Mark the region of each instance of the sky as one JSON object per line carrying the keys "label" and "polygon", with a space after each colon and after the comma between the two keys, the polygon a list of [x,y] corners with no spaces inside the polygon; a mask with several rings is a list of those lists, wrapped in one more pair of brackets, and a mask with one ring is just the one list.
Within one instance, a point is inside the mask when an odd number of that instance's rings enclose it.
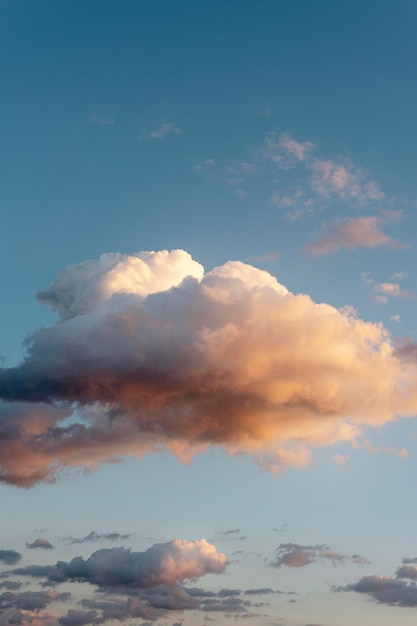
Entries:
{"label": "sky", "polygon": [[223,0],[199,1],[183,0],[0,0],[1,245],[0,378],[0,626],[204,626],[242,622],[247,626],[410,626],[417,622],[417,551],[415,542],[417,449],[416,181],[417,5],[413,0]]}

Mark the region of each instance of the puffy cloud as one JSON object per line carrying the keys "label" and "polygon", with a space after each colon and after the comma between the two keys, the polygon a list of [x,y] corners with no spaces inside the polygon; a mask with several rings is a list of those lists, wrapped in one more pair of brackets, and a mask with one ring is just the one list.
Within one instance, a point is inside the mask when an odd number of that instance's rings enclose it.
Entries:
{"label": "puffy cloud", "polygon": [[393,606],[412,607],[417,606],[417,586],[413,583],[407,583],[406,581],[386,576],[380,576],[373,575],[363,577],[356,583],[341,587],[336,588],[335,591],[355,591],[355,592],[369,595],[378,602]]}
{"label": "puffy cloud", "polygon": [[328,197],[335,196],[340,198],[354,200],[363,203],[380,200],[385,196],[374,181],[366,181],[366,177],[360,169],[349,163],[342,163],[330,160],[323,160],[317,159],[312,162],[310,166],[312,174],[311,185],[316,192],[322,196]]}
{"label": "puffy cloud", "polygon": [[0,549],[0,561],[6,564],[11,565],[17,562],[21,559],[21,554],[20,554],[14,550],[6,549]]}
{"label": "puffy cloud", "polygon": [[330,445],[337,442],[358,440],[363,425],[381,425],[401,415],[410,416],[417,412],[416,364],[403,362],[383,326],[358,320],[352,311],[314,303],[308,295],[291,293],[270,274],[235,260],[204,274],[203,267],[182,250],[131,255],[111,254],[63,270],[52,285],[38,295],[39,299],[58,313],[60,320],[53,326],[32,333],[22,365],[0,371],[0,480],[27,487],[41,480],[54,480],[64,466],[92,468],[130,454],[136,457],[165,446],[184,460],[210,445],[223,446],[229,453],[251,453],[263,468],[278,472],[288,466],[306,466],[310,459],[310,446]]}
{"label": "puffy cloud", "polygon": [[401,249],[407,247],[397,240],[391,238],[382,231],[382,226],[393,218],[386,215],[380,216],[370,216],[355,218],[346,218],[342,220],[336,220],[324,226],[316,241],[305,246],[305,251],[311,256],[321,256],[331,254],[337,252],[342,248],[354,249],[360,247],[373,248],[377,246],[384,245],[397,249]]}
{"label": "puffy cloud", "polygon": [[349,556],[338,553],[332,550],[327,545],[302,545],[291,543],[280,544],[276,550],[276,556],[271,565],[278,568],[282,566],[295,567],[303,567],[318,561],[330,561],[335,565],[344,563],[348,561],[359,564],[369,563],[365,558],[359,555],[353,555]]}
{"label": "puffy cloud", "polygon": [[413,580],[417,580],[417,566],[413,565],[403,565],[397,569],[397,577],[400,578],[407,578]]}
{"label": "puffy cloud", "polygon": [[155,293],[162,292],[179,285],[185,278],[190,277],[200,280],[204,272],[203,266],[192,259],[189,254],[182,250],[164,251],[154,252],[141,252],[131,255],[116,253],[104,253],[96,260],[88,260],[61,271],[52,285],[47,289],[37,294],[37,299],[59,314],[60,319],[64,320],[91,313],[98,313],[109,307],[116,295],[123,295],[145,297]]}
{"label": "puffy cloud", "polygon": [[26,547],[30,549],[40,548],[45,549],[53,549],[54,546],[46,539],[42,538],[37,538],[37,539],[30,543],[26,542]]}
{"label": "puffy cloud", "polygon": [[226,556],[218,552],[215,547],[204,539],[194,541],[176,540],[161,544],[155,544],[144,552],[133,552],[128,549],[122,548],[101,549],[95,552],[86,560],[81,557],[77,557],[68,562],[60,561],[54,566],[31,566],[14,570],[14,574],[45,577],[54,582],[74,581],[83,581],[96,585],[113,588],[121,587],[144,588],[151,588],[161,585],[172,586],[186,579],[194,579],[208,573],[219,573],[225,570],[227,562]]}

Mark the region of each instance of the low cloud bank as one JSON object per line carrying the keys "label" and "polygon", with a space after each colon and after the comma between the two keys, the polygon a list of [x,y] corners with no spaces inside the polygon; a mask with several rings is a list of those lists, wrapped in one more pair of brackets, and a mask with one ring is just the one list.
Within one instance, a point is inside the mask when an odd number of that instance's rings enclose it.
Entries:
{"label": "low cloud bank", "polygon": [[183,250],[138,253],[134,255],[108,254],[63,270],[52,285],[38,295],[38,299],[57,313],[60,320],[53,326],[32,333],[25,357],[20,366],[0,370],[0,481],[27,487],[43,480],[55,480],[62,468],[69,466],[91,469],[129,454],[136,457],[161,448],[171,449],[182,461],[212,445],[221,446],[230,453],[249,453],[266,469],[277,471],[289,466],[307,466],[311,447],[355,440],[361,433],[361,425],[381,425],[400,416],[409,416],[417,413],[416,363],[396,352],[385,327],[359,320],[351,309],[338,310],[327,304],[315,304],[308,295],[291,293],[269,273],[234,260],[207,272]]}

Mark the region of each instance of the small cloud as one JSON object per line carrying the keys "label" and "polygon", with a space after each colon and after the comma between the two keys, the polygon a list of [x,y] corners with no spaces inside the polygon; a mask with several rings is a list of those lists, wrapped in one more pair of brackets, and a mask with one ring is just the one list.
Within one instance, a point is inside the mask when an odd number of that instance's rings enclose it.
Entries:
{"label": "small cloud", "polygon": [[330,160],[324,160],[316,159],[311,163],[310,167],[312,174],[310,183],[312,188],[320,195],[326,197],[330,197],[335,196],[345,200],[353,200],[363,203],[370,201],[376,201],[384,199],[384,194],[379,188],[376,182],[372,181],[366,182],[366,176],[360,169],[349,163],[346,164]]}
{"label": "small cloud", "polygon": [[248,262],[275,262],[278,260],[279,256],[277,251],[271,251],[261,255],[257,256],[255,255],[251,255],[247,256],[245,260]]}
{"label": "small cloud", "polygon": [[102,126],[111,126],[115,125],[115,118],[111,116],[106,116],[93,114],[89,118],[89,122],[93,124],[98,124]]}
{"label": "small cloud", "polygon": [[93,530],[87,535],[83,539],[68,537],[68,544],[80,544],[88,542],[95,542],[101,540],[115,541],[126,540],[130,537],[130,534],[121,534],[114,531],[106,533],[99,533]]}
{"label": "small cloud", "polygon": [[165,122],[155,129],[151,130],[143,130],[141,137],[150,139],[161,140],[165,139],[166,136],[171,135],[181,135],[182,133],[181,129],[173,123],[169,122]]}
{"label": "small cloud", "polygon": [[335,454],[334,456],[333,454],[333,459],[337,464],[342,465],[346,465],[348,462],[350,458],[349,455],[345,455]]}
{"label": "small cloud", "polygon": [[244,591],[245,596],[246,595],[263,595],[276,593],[273,589],[269,588],[258,588],[254,589],[249,589]]}
{"label": "small cloud", "polygon": [[307,197],[300,189],[292,193],[280,193],[279,190],[275,189],[270,196],[269,201],[272,205],[282,209],[286,209],[286,218],[292,221],[298,221],[313,214],[315,210],[315,203],[313,199]]}
{"label": "small cloud", "polygon": [[360,555],[355,554],[350,556],[341,554],[334,551],[325,545],[302,545],[291,543],[280,544],[276,550],[276,559],[269,564],[273,567],[279,568],[283,566],[292,567],[303,567],[319,561],[329,561],[334,565],[343,564],[348,561],[358,564],[365,564],[369,562]]}
{"label": "small cloud", "polygon": [[8,565],[10,565],[14,564],[20,560],[22,558],[20,554],[14,550],[0,549],[0,561]]}
{"label": "small cloud", "polygon": [[250,194],[249,193],[249,192],[243,189],[242,189],[238,188],[240,189],[235,189],[234,192],[237,197],[245,197]]}
{"label": "small cloud", "polygon": [[261,155],[262,159],[273,163],[281,169],[290,169],[294,167],[299,163],[306,160],[310,152],[316,147],[313,143],[308,141],[304,142],[299,142],[294,139],[288,134],[282,134],[278,140],[276,133],[270,132],[265,139],[263,148],[261,150]]}
{"label": "small cloud", "polygon": [[207,158],[194,166],[195,170],[204,172],[208,170],[214,165],[215,161],[211,158]]}
{"label": "small cloud", "polygon": [[397,323],[401,323],[401,316],[398,314],[394,315],[392,315],[390,319],[395,322]]}
{"label": "small cloud", "polygon": [[325,224],[320,233],[318,239],[314,242],[305,246],[304,250],[310,257],[321,256],[335,253],[344,247],[352,250],[358,247],[373,248],[382,245],[388,246],[393,249],[402,249],[407,246],[396,240],[391,238],[382,231],[382,227],[390,220],[385,215],[354,218],[346,218],[342,220],[335,220],[329,224]]}
{"label": "small cloud", "polygon": [[231,529],[224,531],[223,530],[223,535],[226,536],[228,536],[241,533],[240,527],[235,529]]}
{"label": "small cloud", "polygon": [[29,549],[41,548],[46,549],[53,549],[54,547],[47,539],[41,538],[37,538],[36,540],[31,543],[26,542],[26,547]]}
{"label": "small cloud", "polygon": [[270,106],[269,105],[247,104],[243,104],[243,109],[249,113],[251,113],[260,117],[269,118],[270,118],[272,114],[272,110]]}
{"label": "small cloud", "polygon": [[[391,606],[408,607],[417,607],[417,589],[414,576],[408,568],[404,567],[399,567],[396,578],[388,576],[373,575],[363,577],[356,583],[340,587],[334,587],[333,590],[337,592],[355,592],[365,594],[369,596],[379,603],[386,604]],[[411,582],[407,582],[402,578],[411,578]]]}

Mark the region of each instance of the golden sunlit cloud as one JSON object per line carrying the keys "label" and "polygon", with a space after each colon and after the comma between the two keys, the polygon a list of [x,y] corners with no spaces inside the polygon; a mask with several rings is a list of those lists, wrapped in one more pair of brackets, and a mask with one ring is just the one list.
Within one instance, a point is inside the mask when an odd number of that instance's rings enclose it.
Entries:
{"label": "golden sunlit cloud", "polygon": [[38,298],[58,313],[60,320],[53,326],[33,333],[23,363],[17,367],[0,370],[0,433],[0,476],[3,481],[27,487],[41,480],[54,480],[64,466],[95,468],[103,462],[111,462],[125,455],[138,456],[165,447],[184,460],[214,444],[232,453],[250,453],[262,467],[275,472],[289,466],[306,466],[310,461],[310,447],[357,440],[364,425],[382,425],[399,415],[408,416],[417,411],[416,368],[412,360],[401,358],[384,326],[359,320],[350,308],[339,310],[327,304],[316,304],[308,295],[291,293],[270,274],[235,260],[204,274],[203,267],[182,250],[130,254],[111,254],[67,268]]}

